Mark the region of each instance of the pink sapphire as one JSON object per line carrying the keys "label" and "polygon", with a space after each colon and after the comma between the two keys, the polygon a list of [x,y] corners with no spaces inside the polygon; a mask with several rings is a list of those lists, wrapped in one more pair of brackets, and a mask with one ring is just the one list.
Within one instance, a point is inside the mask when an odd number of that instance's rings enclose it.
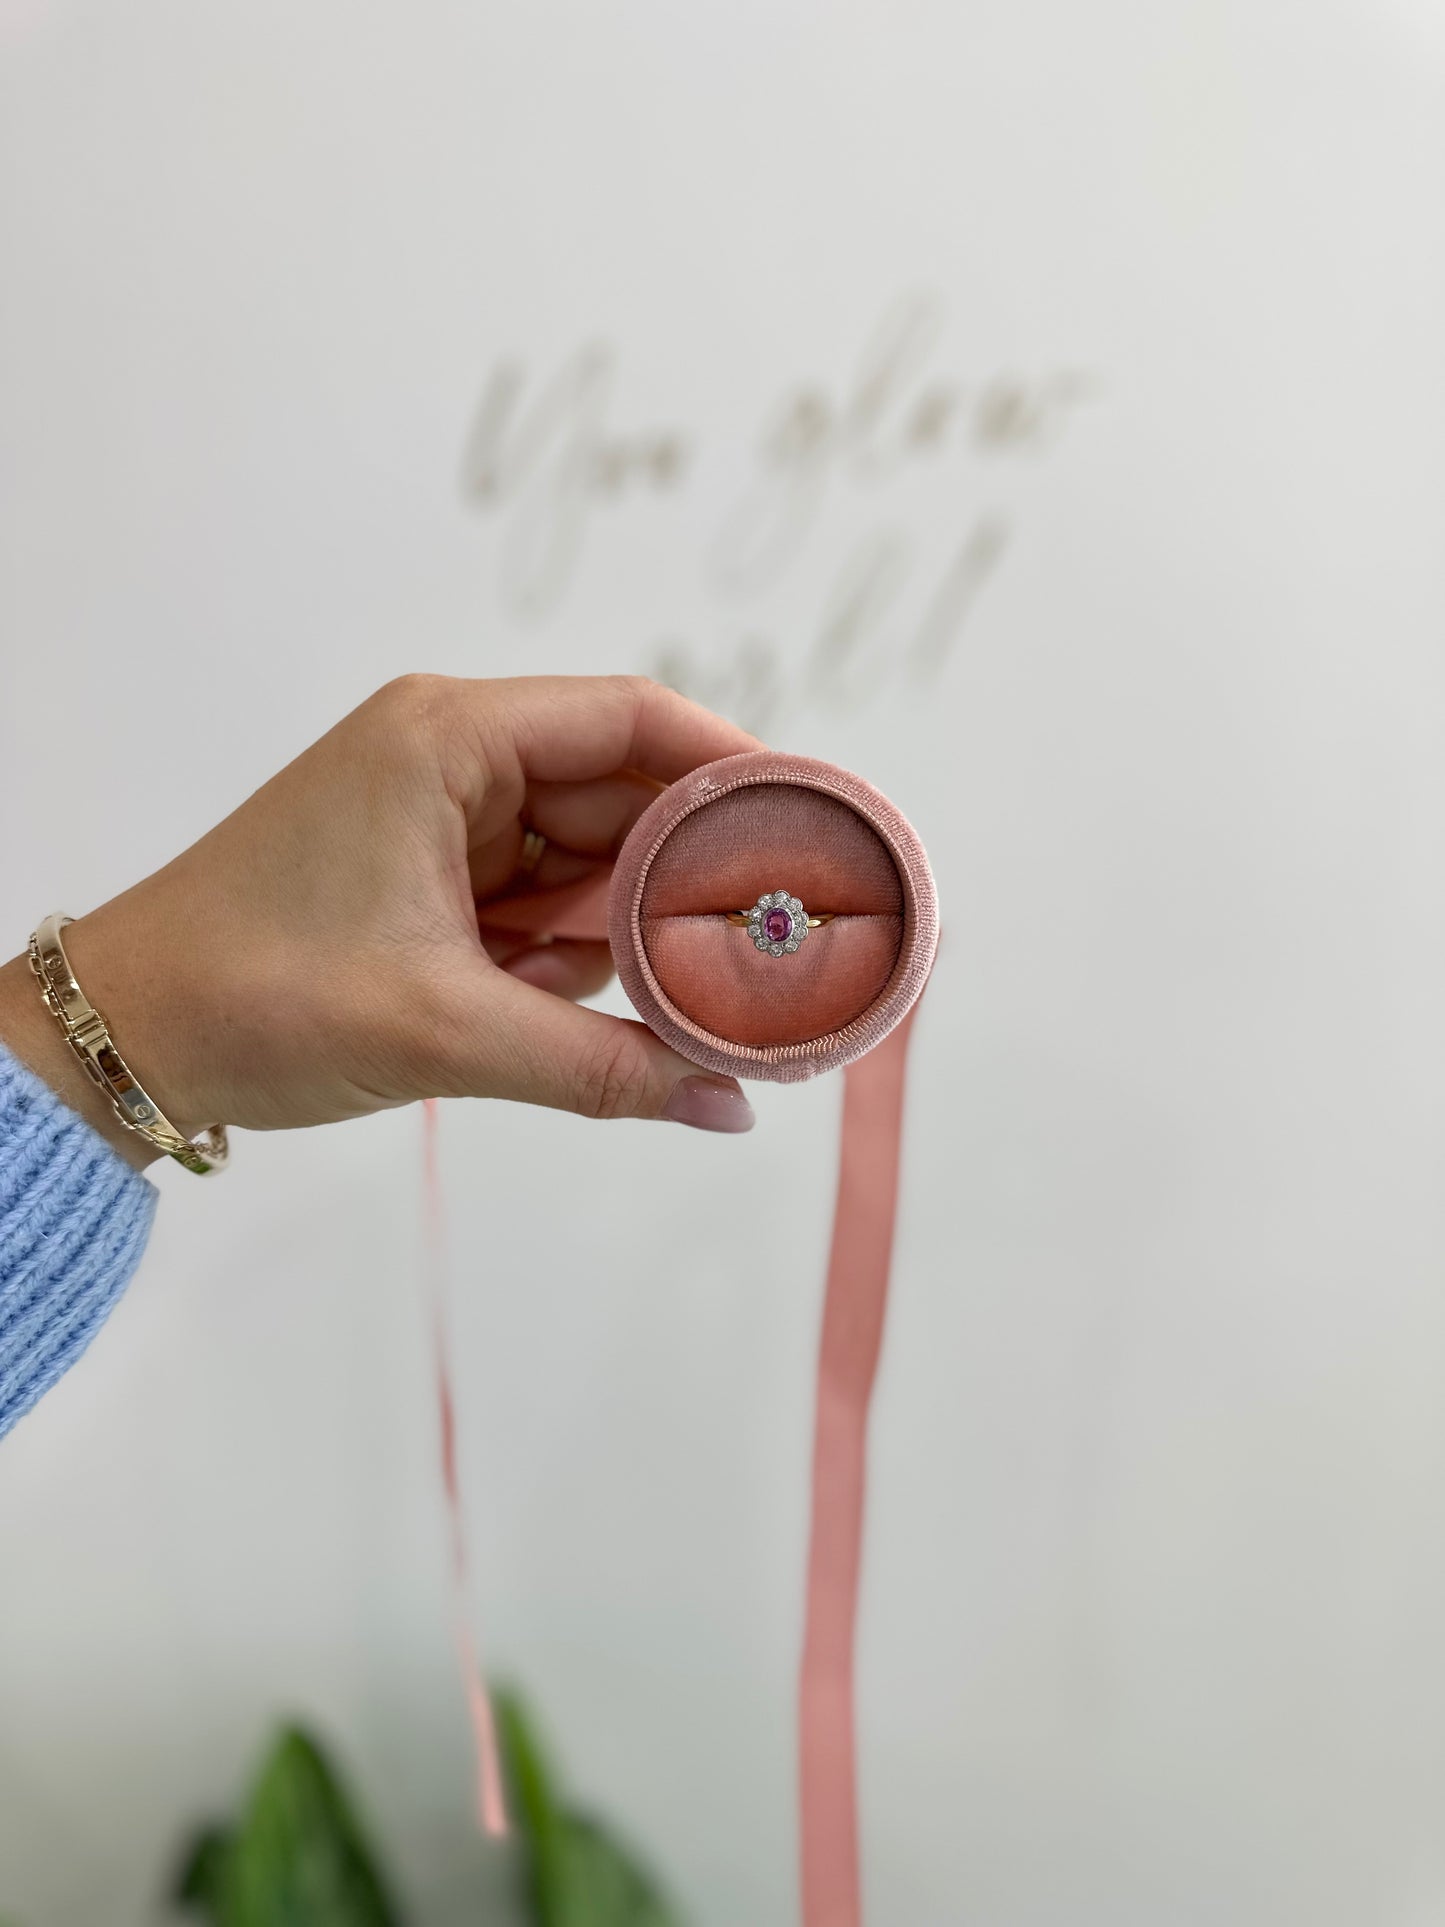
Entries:
{"label": "pink sapphire", "polygon": [[792,919],[787,911],[779,908],[775,908],[767,912],[763,920],[763,933],[770,943],[784,943],[791,937],[793,928]]}

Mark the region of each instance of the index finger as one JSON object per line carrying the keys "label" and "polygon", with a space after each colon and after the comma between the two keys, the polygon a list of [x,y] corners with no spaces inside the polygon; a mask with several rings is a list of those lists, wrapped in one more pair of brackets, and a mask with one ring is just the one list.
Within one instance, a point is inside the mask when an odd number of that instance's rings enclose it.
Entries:
{"label": "index finger", "polygon": [[670,689],[640,676],[522,678],[469,685],[489,713],[480,719],[491,734],[501,728],[529,780],[549,782],[584,782],[628,768],[668,784],[707,762],[762,747],[754,736]]}

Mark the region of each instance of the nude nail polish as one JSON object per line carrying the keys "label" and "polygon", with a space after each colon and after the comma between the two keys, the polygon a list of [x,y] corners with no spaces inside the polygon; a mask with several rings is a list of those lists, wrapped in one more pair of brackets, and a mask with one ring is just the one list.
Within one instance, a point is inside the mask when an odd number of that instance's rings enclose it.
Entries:
{"label": "nude nail polish", "polygon": [[666,1119],[707,1131],[734,1134],[750,1131],[756,1120],[752,1106],[733,1081],[702,1075],[686,1076],[674,1086],[662,1114]]}

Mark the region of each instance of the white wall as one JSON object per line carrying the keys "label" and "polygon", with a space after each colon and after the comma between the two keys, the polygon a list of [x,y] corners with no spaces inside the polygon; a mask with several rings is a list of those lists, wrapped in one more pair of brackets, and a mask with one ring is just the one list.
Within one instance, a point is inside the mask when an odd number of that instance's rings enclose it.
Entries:
{"label": "white wall", "polygon": [[[923,829],[941,880],[946,944],[918,1035],[896,1297],[878,1403],[860,1678],[867,1881],[874,1927],[1280,1927],[1445,1922],[1445,1222],[1442,1218],[1441,549],[1445,29],[1425,0],[1093,0],[512,4],[26,3],[5,14],[0,139],[3,950],[50,908],[84,909],[163,860],[391,673],[667,667],[791,748],[841,759],[886,788]],[[465,1740],[450,1658],[418,1240],[418,1118],[403,1114],[291,1140],[242,1138],[224,1184],[170,1176],[146,1267],[90,1357],[0,1449],[0,1903],[28,1927],[122,1927],[157,1917],[156,1885],[184,1822],[233,1796],[271,1719],[299,1708],[339,1743],[428,1923],[477,1918]],[[823,1246],[838,1088],[760,1089],[761,1128],[745,1143],[454,1105],[443,1119],[456,1242],[463,1445],[487,1650],[537,1695],[579,1787],[648,1843],[703,1927],[781,1927],[793,1918],[792,1721],[817,1294],[750,1277],[729,1249],[744,1224]],[[675,478],[578,501],[576,456],[502,478],[505,501],[478,502],[467,436],[493,370],[514,361],[528,407],[567,365],[607,447],[680,443]],[[763,488],[761,430],[800,387],[825,430],[792,493]],[[730,578],[728,540],[800,504],[810,511],[767,581]],[[859,376],[901,301],[920,329],[880,387]],[[959,403],[932,452],[897,445],[940,380]]]}

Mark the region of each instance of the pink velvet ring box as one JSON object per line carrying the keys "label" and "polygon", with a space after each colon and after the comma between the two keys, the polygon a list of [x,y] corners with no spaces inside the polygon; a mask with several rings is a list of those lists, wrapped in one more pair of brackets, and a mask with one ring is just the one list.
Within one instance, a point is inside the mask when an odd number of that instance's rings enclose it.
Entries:
{"label": "pink velvet ring box", "polygon": [[[670,1047],[705,1069],[740,1077],[795,1082],[850,1063],[882,1040],[905,1016],[923,990],[938,944],[935,886],[922,844],[902,814],[870,784],[824,761],[759,750],[699,768],[661,793],[633,827],[615,867],[609,898],[609,938],[621,982],[639,1015]],[[781,890],[821,921],[799,942],[797,910],[747,926],[727,919]],[[796,948],[776,945],[790,923]]]}

